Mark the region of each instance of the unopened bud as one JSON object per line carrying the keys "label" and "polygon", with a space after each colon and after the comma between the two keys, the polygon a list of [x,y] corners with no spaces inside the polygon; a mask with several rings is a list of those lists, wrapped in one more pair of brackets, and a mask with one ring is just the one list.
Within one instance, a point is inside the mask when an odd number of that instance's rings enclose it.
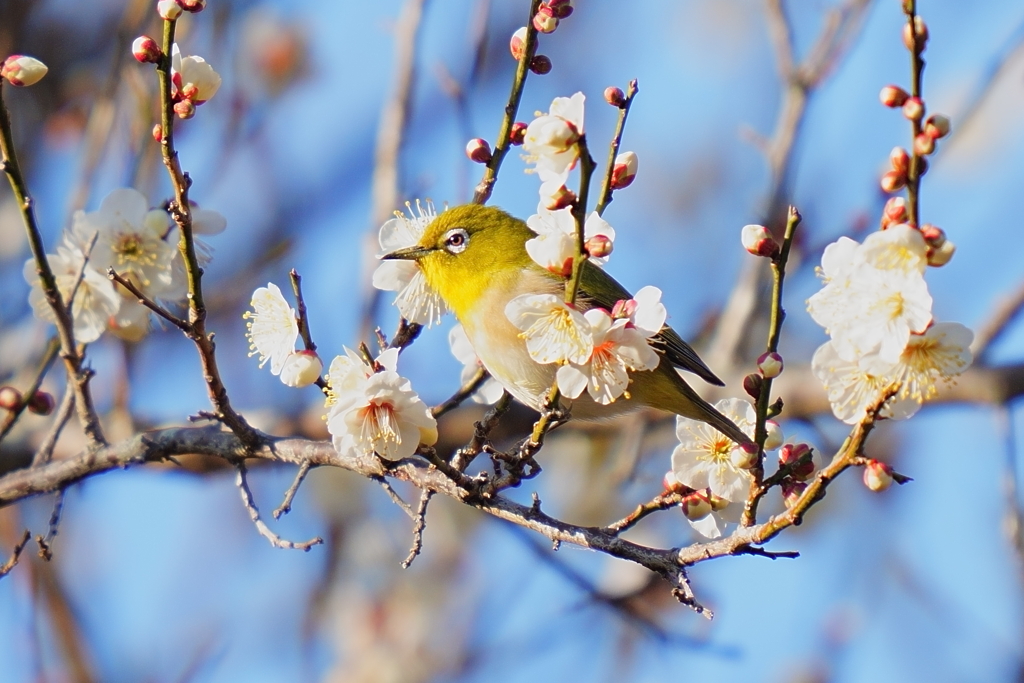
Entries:
{"label": "unopened bud", "polygon": [[949,118],[940,114],[934,114],[929,116],[924,125],[924,133],[934,139],[938,139],[944,137],[950,133],[951,125]]}
{"label": "unopened bud", "polygon": [[893,170],[904,175],[908,174],[910,163],[910,157],[907,151],[901,147],[898,146],[893,148],[890,154],[890,161],[892,169]]}
{"label": "unopened bud", "polygon": [[613,86],[609,86],[604,91],[604,98],[607,103],[613,106],[621,108],[625,105],[626,101],[625,94],[620,88]]}
{"label": "unopened bud", "polygon": [[925,224],[921,226],[921,233],[929,247],[940,248],[946,241],[946,236],[944,231],[940,228],[931,224]]}
{"label": "unopened bud", "polygon": [[914,143],[913,143],[915,155],[920,156],[925,156],[934,152],[936,139],[923,132],[914,137]]}
{"label": "unopened bud", "polygon": [[742,384],[745,392],[752,397],[756,399],[760,397],[761,392],[764,380],[762,376],[758,373],[751,373],[744,378]]}
{"label": "unopened bud", "polygon": [[783,431],[779,423],[773,420],[767,420],[765,424],[766,434],[764,445],[764,450],[774,450],[783,445],[784,439]]}
{"label": "unopened bud", "polygon": [[895,171],[888,171],[882,175],[880,182],[880,186],[883,191],[887,193],[892,193],[896,192],[905,186],[907,179],[906,175]]}
{"label": "unopened bud", "polygon": [[712,507],[707,493],[703,491],[696,491],[684,497],[680,506],[684,515],[691,521],[697,521],[706,517],[712,512]]}
{"label": "unopened bud", "polygon": [[772,257],[779,253],[780,247],[771,234],[764,226],[751,224],[743,227],[741,231],[741,242],[744,248],[750,253],[756,256],[768,257]]}
{"label": "unopened bud", "polygon": [[196,108],[191,99],[184,99],[177,102],[173,105],[173,110],[178,117],[182,119],[191,119],[196,114]]}
{"label": "unopened bud", "polygon": [[[549,0],[549,2],[545,3],[553,13],[556,18],[561,19],[565,19],[573,13],[573,7],[572,0]],[[541,7],[545,7],[543,3]]]}
{"label": "unopened bud", "polygon": [[155,124],[151,132],[153,138],[157,143],[161,142],[163,138],[163,130],[161,124]]}
{"label": "unopened bud", "polygon": [[780,465],[791,465],[790,476],[797,481],[805,481],[813,476],[815,469],[815,465],[813,461],[813,451],[807,443],[788,443],[782,445],[778,454]]}
{"label": "unopened bud", "polygon": [[608,256],[612,253],[613,247],[613,242],[605,235],[599,234],[590,238],[585,242],[584,249],[589,256],[595,258],[603,258]]}
{"label": "unopened bud", "polygon": [[633,299],[625,299],[623,300],[618,300],[614,305],[611,312],[612,319],[629,319],[634,315],[638,307],[638,303]]}
{"label": "unopened bud", "polygon": [[132,52],[135,59],[141,63],[158,63],[163,55],[162,51],[157,43],[153,38],[143,35],[134,40],[132,46]]}
{"label": "unopened bud", "polygon": [[919,178],[925,175],[929,169],[929,164],[927,158],[923,157],[919,157],[917,165],[917,174]]}
{"label": "unopened bud", "polygon": [[492,157],[491,151],[488,143],[484,140],[480,138],[476,138],[470,140],[467,144],[465,150],[467,157],[471,160],[477,163],[488,163]]}
{"label": "unopened bud", "polygon": [[180,0],[181,5],[186,12],[195,13],[201,12],[206,6],[206,0]]}
{"label": "unopened bud", "polygon": [[548,34],[553,32],[557,29],[559,21],[549,6],[541,5],[537,13],[533,16],[532,23],[535,29],[540,33]]}
{"label": "unopened bud", "polygon": [[808,485],[804,482],[787,479],[782,482],[781,487],[784,502],[787,508],[792,508],[803,494]]}
{"label": "unopened bud", "polygon": [[864,467],[863,480],[866,487],[875,492],[880,492],[889,488],[892,484],[894,480],[892,475],[893,469],[887,464],[877,460],[870,459]]}
{"label": "unopened bud", "polygon": [[550,72],[552,68],[552,62],[546,55],[535,55],[529,66],[530,70],[539,75],[544,75]]}
{"label": "unopened bud", "polygon": [[34,395],[28,400],[27,407],[29,411],[35,414],[45,416],[50,415],[53,411],[55,407],[55,400],[51,393],[43,391],[36,391]]}
{"label": "unopened bud", "polygon": [[908,50],[917,53],[923,52],[929,37],[929,32],[926,24],[921,16],[915,16],[913,31],[909,22],[904,24],[902,33],[903,41]]}
{"label": "unopened bud", "polygon": [[157,11],[160,17],[165,20],[168,21],[176,20],[181,14],[183,9],[177,0],[159,0],[157,3]]}
{"label": "unopened bud", "polygon": [[17,410],[22,404],[22,393],[12,386],[7,385],[0,388],[0,408],[10,411]]}
{"label": "unopened bud", "polygon": [[951,260],[956,248],[954,243],[950,240],[946,239],[941,246],[934,248],[929,248],[927,252],[927,262],[929,266],[940,267],[946,264]]}
{"label": "unopened bud", "polygon": [[907,208],[906,199],[901,196],[896,197],[892,197],[888,199],[883,210],[882,223],[882,230],[892,225],[899,224],[905,222],[909,216]]}
{"label": "unopened bud", "polygon": [[280,376],[281,381],[286,385],[292,387],[303,387],[311,385],[318,380],[323,369],[323,363],[314,351],[304,350],[290,354],[285,361]]}
{"label": "unopened bud", "polygon": [[510,143],[515,146],[522,145],[524,141],[526,132],[528,125],[522,122],[515,122],[511,127],[509,135]]}
{"label": "unopened bud", "polygon": [[551,211],[562,209],[572,205],[577,201],[577,197],[575,193],[567,188],[565,185],[561,185],[549,196],[544,199],[545,208]]}
{"label": "unopened bud", "polygon": [[527,27],[522,27],[514,32],[510,40],[510,51],[514,59],[518,61],[521,60],[525,52],[525,45],[527,34]]}
{"label": "unopened bud", "polygon": [[779,376],[783,369],[784,364],[781,355],[775,352],[766,352],[757,358],[757,366],[760,373],[767,379],[772,379]]}
{"label": "unopened bud", "polygon": [[37,83],[44,77],[48,70],[47,66],[35,58],[22,55],[10,55],[0,67],[0,76],[15,86],[31,86]]}
{"label": "unopened bud", "polygon": [[915,121],[919,120],[924,116],[925,109],[923,101],[918,97],[909,97],[904,103],[902,107],[903,114],[908,120]]}
{"label": "unopened bud", "polygon": [[733,466],[739,469],[749,469],[755,466],[758,462],[758,450],[756,444],[745,444],[734,447],[730,453],[730,461]]}
{"label": "unopened bud", "polygon": [[628,151],[616,156],[614,161],[611,182],[611,188],[616,190],[624,188],[630,185],[633,181],[636,175],[638,168],[638,157],[634,152]]}
{"label": "unopened bud", "polygon": [[886,85],[881,90],[879,96],[881,103],[887,107],[894,108],[902,107],[910,96],[905,90],[895,85]]}

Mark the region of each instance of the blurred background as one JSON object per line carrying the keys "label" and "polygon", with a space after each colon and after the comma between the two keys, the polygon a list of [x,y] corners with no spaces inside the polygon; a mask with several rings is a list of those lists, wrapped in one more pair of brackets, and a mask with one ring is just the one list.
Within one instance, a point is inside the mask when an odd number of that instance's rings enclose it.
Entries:
{"label": "blurred background", "polygon": [[[52,562],[38,560],[32,547],[0,586],[0,665],[3,681],[482,681],[487,680],[1024,681],[1024,586],[1016,486],[1022,417],[998,373],[1024,360],[1024,326],[1014,323],[1024,272],[1018,242],[1024,173],[1024,8],[1017,0],[923,1],[918,6],[930,29],[924,90],[929,111],[950,115],[954,124],[922,184],[923,219],[943,227],[959,249],[950,265],[927,273],[938,318],[985,329],[1007,301],[1009,314],[983,358],[993,390],[979,401],[930,405],[909,423],[884,424],[870,440],[867,455],[889,461],[915,482],[877,495],[853,471],[836,483],[803,524],[772,542],[771,550],[799,550],[800,559],[724,558],[691,570],[695,592],[717,615],[711,623],[674,602],[664,584],[633,565],[565,546],[555,554],[545,540],[438,497],[430,507],[422,554],[407,571],[400,568],[411,541],[410,522],[377,485],[343,471],[313,470],[277,532],[296,541],[320,534],[328,542],[305,553],[274,549],[253,529],[224,463],[185,457],[182,467],[141,467],[97,477],[69,489]],[[248,356],[242,317],[253,289],[272,281],[284,287],[292,266],[302,275],[313,335],[325,359],[398,322],[389,294],[377,301],[368,288],[378,226],[407,200],[467,202],[482,171],[462,151],[472,136],[494,141],[514,71],[507,40],[527,20],[527,0],[210,1],[206,11],[178,22],[182,53],[203,55],[225,78],[220,93],[176,129],[182,164],[194,180],[191,199],[228,217],[228,230],[206,240],[214,252],[205,283],[224,379],[236,407],[266,432],[324,438],[322,397],[316,389],[289,390]],[[628,3],[579,1],[575,13],[539,43],[554,70],[528,79],[519,120],[547,109],[553,97],[585,92],[587,136],[600,164],[618,112],[601,99],[604,87],[640,81],[622,145],[640,156],[639,175],[604,214],[619,234],[609,271],[633,291],[648,283],[662,288],[673,326],[696,345],[735,396],[764,339],[762,314],[738,312],[737,293],[757,292],[761,274],[738,243],[741,225],[772,224],[789,201],[805,216],[798,253],[787,283],[782,353],[795,376],[825,338],[802,304],[819,286],[813,270],[824,244],[875,229],[884,198],[877,186],[893,145],[909,145],[909,123],[877,102],[880,86],[910,80],[899,1],[787,3],[797,62],[809,55],[818,80],[805,101],[796,101],[780,78],[768,4],[749,0],[656,0]],[[135,36],[160,34],[151,1],[0,0],[0,54],[25,53],[42,59],[51,71],[35,88],[3,90],[47,245],[52,252],[75,209],[92,210],[115,187],[135,186],[157,206],[171,194],[151,132],[155,111],[155,73],[129,54]],[[639,414],[608,425],[556,431],[540,456],[545,472],[511,494],[523,501],[537,490],[550,514],[579,524],[607,524],[658,493],[674,442],[671,421]],[[98,403],[111,441],[150,427],[179,424],[208,405],[196,351],[176,330],[158,328],[138,345],[107,336],[89,348]],[[0,382],[24,385],[51,331],[31,315],[22,268],[29,252],[12,194],[2,189],[0,210]],[[439,403],[458,387],[459,364],[448,351],[448,318],[404,352],[401,369],[428,403]],[[809,385],[792,389],[813,395],[783,414],[786,434],[834,451],[845,431]],[[505,161],[491,202],[525,218],[536,210],[537,183],[515,148]],[[53,500],[42,497],[0,511],[0,560],[26,526],[45,531]],[[674,509],[643,522],[629,538],[668,548],[698,539]],[[0,448],[0,473],[25,465],[48,422],[28,415]],[[265,514],[278,505],[295,469],[255,465],[249,480]],[[482,411],[474,403],[442,420],[445,448],[464,442]],[[390,184],[374,159],[401,132]],[[524,434],[533,418],[523,409],[505,420],[503,438]],[[57,457],[73,455],[82,445],[72,424],[58,446]],[[65,383],[56,369],[43,385],[58,396]],[[782,509],[776,493],[762,511]]]}

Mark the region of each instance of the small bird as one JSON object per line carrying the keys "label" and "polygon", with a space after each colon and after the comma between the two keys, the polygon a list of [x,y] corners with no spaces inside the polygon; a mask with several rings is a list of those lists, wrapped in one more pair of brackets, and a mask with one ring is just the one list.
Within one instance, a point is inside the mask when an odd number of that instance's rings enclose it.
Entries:
{"label": "small bird", "polygon": [[[520,331],[505,315],[506,304],[523,294],[565,294],[565,280],[534,262],[526,250],[525,242],[537,236],[526,223],[495,207],[471,204],[451,208],[437,216],[426,228],[418,244],[383,255],[382,259],[412,260],[418,264],[426,280],[458,318],[485,369],[518,400],[541,412],[554,382],[558,365],[537,363],[530,355]],[[677,372],[677,368],[686,370],[719,387],[724,384],[673,329],[666,325],[649,341],[661,359],[654,371],[632,372],[628,392],[613,402],[603,406],[585,393],[571,402],[563,398],[573,418],[600,420],[647,406],[708,423],[739,445],[752,442],[736,425],[700,397]],[[582,312],[598,306],[611,311],[617,301],[633,298],[627,290],[601,268],[584,260],[576,306]]]}

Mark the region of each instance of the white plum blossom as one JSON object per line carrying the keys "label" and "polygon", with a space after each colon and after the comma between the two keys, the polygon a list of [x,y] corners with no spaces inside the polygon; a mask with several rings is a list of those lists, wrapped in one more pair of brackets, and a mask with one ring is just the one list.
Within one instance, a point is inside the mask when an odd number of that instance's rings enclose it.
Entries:
{"label": "white plum blossom", "polygon": [[150,310],[135,299],[122,296],[120,305],[116,314],[107,319],[107,329],[115,336],[125,341],[132,342],[139,342],[148,334],[151,328],[151,319]]}
{"label": "white plum blossom", "polygon": [[559,368],[557,375],[559,390],[569,398],[577,398],[585,388],[596,402],[605,405],[610,404],[625,393],[628,399],[629,371],[645,371],[657,368],[661,358],[649,344],[647,336],[625,318],[613,319],[609,312],[598,307],[587,311],[584,315],[591,328],[593,349],[587,362],[582,364],[566,364]]}
{"label": "white plum blossom", "polygon": [[[483,365],[476,353],[462,325],[457,323],[450,331],[449,340],[450,348],[453,355],[463,366],[460,378],[461,385],[466,385]],[[494,404],[500,399],[504,391],[503,386],[492,377],[488,377],[479,388],[473,393],[471,398],[475,402],[483,404]]]}
{"label": "white plum blossom", "polygon": [[[940,379],[949,382],[967,368],[973,360],[970,345],[973,340],[973,332],[961,324],[948,322],[936,322],[923,333],[912,335],[896,364],[881,367],[889,371],[892,379],[900,381],[900,388],[894,400],[912,402],[916,407],[937,394],[937,383]],[[877,359],[866,359],[865,365],[870,368],[876,367]]]}
{"label": "white plum blossom", "polygon": [[200,105],[212,98],[220,88],[221,82],[221,76],[200,56],[189,56],[182,58],[179,47],[175,44],[172,49],[172,66],[171,70],[172,84],[172,95],[176,100],[187,99],[196,105]]}
{"label": "white plum blossom", "polygon": [[593,350],[593,338],[589,323],[582,313],[566,304],[560,297],[552,294],[529,294],[516,297],[506,305],[505,315],[521,332],[520,337],[524,339],[531,358],[538,363],[575,363],[581,365],[588,361]]}
{"label": "white plum blossom", "polygon": [[[847,424],[857,424],[865,418],[867,409],[877,401],[882,393],[895,379],[895,364],[877,362],[870,364],[863,359],[853,361],[843,360],[831,341],[819,346],[812,358],[812,370],[825,387],[834,415]],[[891,400],[879,414],[892,419],[907,419],[916,412],[919,404],[912,401],[900,400]]]}
{"label": "white plum blossom", "polygon": [[883,270],[893,270],[906,273],[915,272],[924,274],[927,263],[927,245],[920,231],[906,224],[896,224],[885,230],[875,232],[868,236],[857,251],[858,261]]}
{"label": "white plum blossom", "polygon": [[226,219],[223,215],[216,211],[201,208],[193,202],[190,201],[193,234],[202,235],[214,235],[219,234],[225,230],[227,225]]}
{"label": "white plum blossom", "polygon": [[[732,461],[732,451],[740,446],[717,430],[703,422],[677,416],[676,433],[679,443],[672,453],[672,469],[676,482],[695,490],[709,489],[712,494],[736,503],[744,501],[749,491],[751,476],[747,470],[736,467]],[[752,437],[756,415],[753,407],[748,401],[741,399],[722,399],[715,404],[716,409],[731,420],[745,433]]]}
{"label": "white plum blossom", "polygon": [[[573,260],[577,251],[576,224],[570,207],[554,211],[547,210],[542,206],[538,206],[538,212],[528,218],[527,225],[537,236],[527,241],[525,245],[527,252],[537,264],[556,274],[567,277],[571,274]],[[587,217],[584,227],[584,240],[603,234],[612,243],[615,238],[615,230],[594,211]],[[596,265],[603,266],[609,261],[607,256],[598,258],[592,257],[589,259]]]}
{"label": "white plum blossom", "polygon": [[295,350],[295,344],[299,334],[299,328],[295,312],[285,299],[278,286],[269,282],[267,287],[257,288],[252,295],[251,304],[254,310],[246,312],[242,317],[248,320],[246,335],[250,342],[250,356],[258,355],[261,368],[270,360],[272,374],[280,375],[288,358]]}
{"label": "white plum blossom", "polygon": [[653,337],[661,331],[667,318],[667,309],[661,302],[662,291],[656,287],[649,285],[639,289],[632,299],[619,301],[613,310],[613,317],[624,317],[647,338]]}
{"label": "white plum blossom", "polygon": [[285,360],[280,375],[280,379],[285,385],[296,388],[308,386],[316,382],[319,378],[323,368],[323,363],[315,351],[303,350],[290,353]]}
{"label": "white plum blossom", "polygon": [[[57,255],[47,254],[47,259],[55,277],[57,288],[66,306],[74,290],[74,299],[71,303],[74,339],[81,344],[95,342],[104,332],[111,317],[117,314],[123,302],[111,281],[88,264],[82,248],[72,239],[66,237],[63,244],[57,247]],[[47,321],[55,321],[55,316],[45,297],[34,259],[30,259],[25,264],[23,271],[24,278],[31,286],[29,301],[37,317]]]}
{"label": "white plum blossom", "polygon": [[396,370],[398,349],[390,349],[379,356],[373,365],[346,347],[344,356],[337,356],[331,364],[328,376],[327,427],[336,449],[343,457],[359,457],[375,452],[385,459],[396,460],[411,456],[421,442],[430,446],[437,441],[437,424],[426,405],[412,389],[409,380],[400,376]]}
{"label": "white plum blossom", "polygon": [[578,142],[584,131],[584,108],[585,96],[580,91],[568,98],[560,97],[554,99],[547,114],[540,114],[528,126],[524,136],[523,148],[529,155],[528,160],[536,164],[536,170],[542,181],[547,181],[553,177],[563,176],[574,167],[579,155]]}
{"label": "white plum blossom", "polygon": [[[423,273],[415,262],[404,260],[384,260],[379,263],[373,274],[372,283],[377,289],[397,292],[395,304],[403,318],[411,322],[429,326],[437,323],[448,310],[442,298],[430,288]],[[407,203],[408,215],[398,212],[380,227],[379,242],[383,255],[399,249],[416,246],[427,227],[437,216],[432,203],[428,202],[422,205],[417,201],[415,215],[411,205]]]}

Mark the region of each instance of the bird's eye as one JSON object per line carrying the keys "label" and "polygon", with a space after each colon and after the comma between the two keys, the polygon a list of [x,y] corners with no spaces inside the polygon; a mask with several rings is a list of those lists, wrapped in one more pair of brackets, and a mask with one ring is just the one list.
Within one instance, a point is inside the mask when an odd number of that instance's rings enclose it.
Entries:
{"label": "bird's eye", "polygon": [[446,233],[444,242],[446,250],[453,254],[458,254],[465,250],[468,243],[469,237],[468,233],[465,229],[457,228]]}

